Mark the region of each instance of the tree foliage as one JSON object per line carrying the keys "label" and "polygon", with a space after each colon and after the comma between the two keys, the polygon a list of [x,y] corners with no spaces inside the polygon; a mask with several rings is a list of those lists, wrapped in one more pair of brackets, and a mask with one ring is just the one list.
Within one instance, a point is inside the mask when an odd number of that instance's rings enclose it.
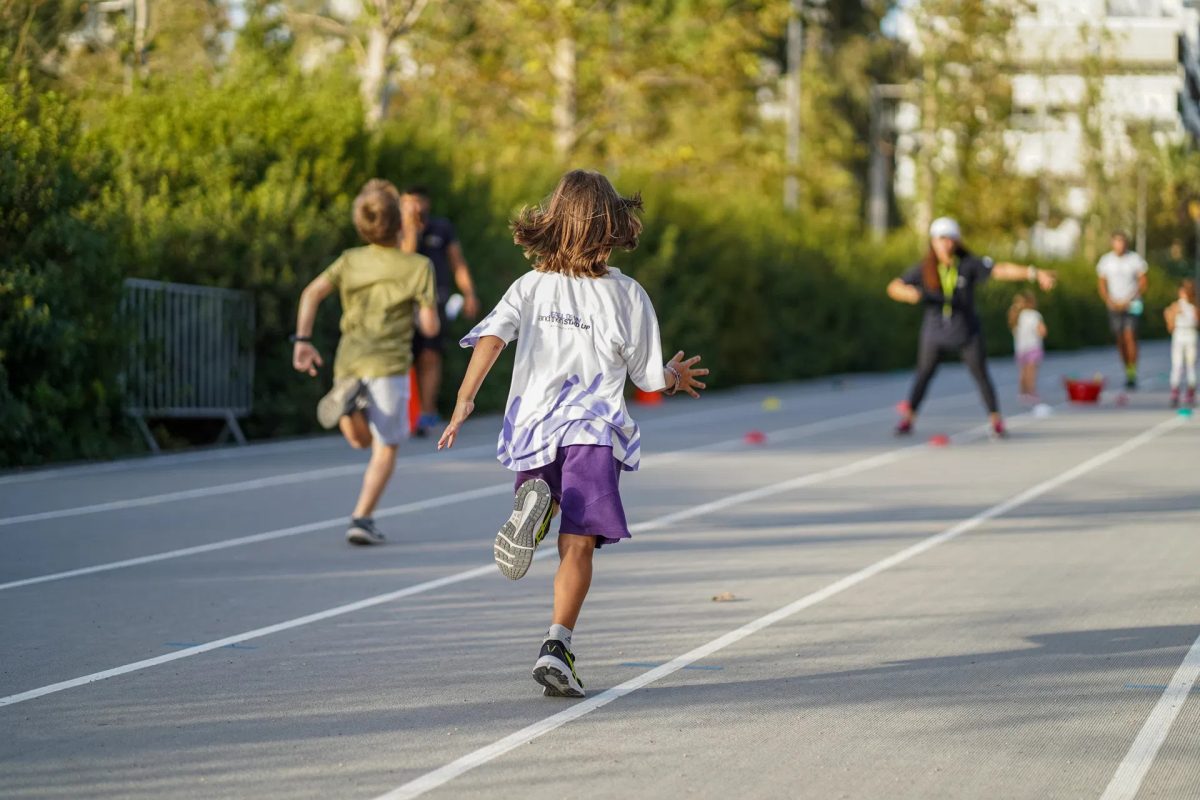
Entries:
{"label": "tree foliage", "polygon": [[[150,3],[156,17],[147,71],[125,92],[120,53],[99,48],[62,65],[67,76],[11,83],[0,106],[0,370],[0,419],[6,430],[1,458],[8,464],[101,454],[127,442],[119,412],[120,328],[113,323],[121,277],[155,278],[252,291],[257,309],[255,412],[245,427],[255,437],[314,431],[313,406],[326,385],[293,372],[287,342],[301,288],[356,239],[349,208],[360,185],[373,176],[431,187],[436,212],[454,220],[485,305],[528,268],[507,227],[517,209],[546,197],[564,168],[601,168],[623,192],[643,191],[648,209],[642,246],[615,261],[645,284],[658,308],[666,347],[703,352],[717,387],[854,370],[895,368],[910,363],[919,313],[886,300],[882,287],[920,252],[920,239],[902,231],[882,245],[862,241],[861,216],[870,85],[902,76],[910,64],[877,29],[886,8],[852,2],[809,5],[802,80],[801,206],[795,214],[781,209],[783,132],[777,114],[788,3],[769,0],[554,0],[483,0],[468,4],[431,4],[389,53],[390,110],[371,128],[358,60],[341,35],[296,24],[296,14],[331,11],[319,3],[249,0],[236,38],[224,29],[224,8],[207,0]],[[970,101],[992,110],[1000,77],[981,75],[991,88],[971,87],[972,77],[945,70],[949,84],[934,87],[945,118],[965,136],[940,171],[938,202],[960,207],[964,224],[1001,257],[1013,242],[992,235],[1007,214],[1022,214],[1019,191],[996,199],[1005,164],[989,157],[991,128],[948,99],[956,92],[984,92]],[[1070,347],[1107,339],[1090,264],[1063,265],[1063,290],[1043,300],[1053,346]],[[0,0],[0,9],[37,9],[38,33],[23,44],[27,70],[38,71],[31,40],[51,49],[79,23],[48,0]],[[1010,346],[1001,321],[1013,287],[997,286],[982,301],[995,352]],[[337,338],[337,301],[331,300],[318,316],[317,344],[330,357]],[[449,347],[444,398],[451,399],[468,353]],[[506,391],[502,365],[479,399],[484,408],[498,408]],[[963,29],[987,39],[994,21],[966,15]],[[1182,152],[1161,170],[1188,176],[1195,162]],[[1162,183],[1163,203],[1187,191],[1178,177]],[[462,319],[447,332],[452,341],[466,329]],[[970,51],[946,51],[951,62]]]}

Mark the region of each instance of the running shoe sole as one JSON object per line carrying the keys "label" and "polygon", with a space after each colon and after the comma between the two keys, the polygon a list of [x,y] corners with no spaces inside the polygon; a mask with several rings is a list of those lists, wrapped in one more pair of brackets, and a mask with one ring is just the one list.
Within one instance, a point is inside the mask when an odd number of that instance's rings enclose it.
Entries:
{"label": "running shoe sole", "polygon": [[346,531],[346,539],[350,544],[362,546],[370,545],[383,544],[387,541],[383,535],[375,535],[365,529],[353,526]]}
{"label": "running shoe sole", "polygon": [[337,427],[341,417],[355,410],[357,397],[362,387],[361,381],[356,378],[344,378],[335,382],[332,388],[319,402],[317,408],[317,418],[320,425],[327,430]]}
{"label": "running shoe sole", "polygon": [[511,580],[518,580],[526,574],[532,562],[535,550],[547,533],[550,524],[552,499],[549,485],[542,479],[532,479],[522,484],[515,494],[513,513],[499,531],[494,541],[494,559],[501,572]]}
{"label": "running shoe sole", "polygon": [[571,674],[570,669],[560,660],[551,656],[541,657],[536,664],[532,674],[535,681],[544,687],[542,695],[551,697],[582,698],[586,696],[584,689]]}

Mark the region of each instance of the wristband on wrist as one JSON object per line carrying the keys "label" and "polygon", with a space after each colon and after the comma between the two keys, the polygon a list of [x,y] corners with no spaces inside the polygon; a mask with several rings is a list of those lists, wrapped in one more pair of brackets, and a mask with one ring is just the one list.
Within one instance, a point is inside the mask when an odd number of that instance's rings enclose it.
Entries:
{"label": "wristband on wrist", "polygon": [[293,343],[312,343],[312,336],[302,336],[297,334],[293,334],[289,336],[289,341]]}
{"label": "wristband on wrist", "polygon": [[666,389],[665,393],[670,396],[676,393],[680,387],[682,377],[680,373],[673,365],[668,363],[665,367],[665,370],[671,373],[674,377],[674,383],[672,387]]}
{"label": "wristband on wrist", "polygon": [[1027,279],[1030,281],[1034,281],[1037,277],[1038,271],[1036,267],[1031,264],[1028,268]]}

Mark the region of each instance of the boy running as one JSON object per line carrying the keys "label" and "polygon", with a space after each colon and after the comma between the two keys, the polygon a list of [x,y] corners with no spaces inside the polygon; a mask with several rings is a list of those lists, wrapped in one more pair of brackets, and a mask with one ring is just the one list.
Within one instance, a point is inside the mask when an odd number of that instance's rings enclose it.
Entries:
{"label": "boy running", "polygon": [[292,359],[295,369],[313,376],[324,363],[311,338],[318,305],[335,290],[339,291],[342,306],[341,335],[335,360],[333,389],[318,403],[317,418],[324,428],[338,427],[354,449],[372,448],[371,455],[346,536],[350,543],[360,545],[381,544],[386,540],[371,517],[393,471],[398,447],[407,434],[408,371],[411,364],[415,306],[418,326],[425,336],[435,336],[439,329],[432,264],[426,257],[401,251],[397,244],[401,221],[399,192],[390,182],[374,178],[366,184],[354,202],[353,221],[366,246],[349,249],[301,292]]}
{"label": "boy running", "polygon": [[634,212],[642,208],[640,197],[622,198],[602,174],[577,169],[564,175],[546,207],[525,209],[513,223],[514,240],[533,261],[533,270],[513,283],[494,310],[459,343],[475,349],[459,391],[457,406],[437,446],[450,447],[474,408],[474,397],[503,348],[514,339],[518,340],[511,386],[499,442],[498,459],[516,474],[514,511],[495,539],[494,556],[500,571],[514,581],[525,575],[557,509],[561,511],[552,621],[532,673],[546,696],[584,697],[571,648],[572,633],[590,585],[594,550],[630,537],[618,485],[620,472],[639,469],[641,442],[638,427],[628,415],[623,393],[627,377],[643,391],[686,392],[696,398],[708,369],[695,369],[699,356],[686,359],[681,351],[664,365],[658,323],[649,297],[637,282],[606,263],[614,248],[635,249],[643,225]]}

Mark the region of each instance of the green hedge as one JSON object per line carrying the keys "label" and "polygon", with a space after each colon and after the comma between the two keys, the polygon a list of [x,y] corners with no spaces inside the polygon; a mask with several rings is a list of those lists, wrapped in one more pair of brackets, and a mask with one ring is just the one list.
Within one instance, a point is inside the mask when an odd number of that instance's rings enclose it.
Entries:
{"label": "green hedge", "polygon": [[128,447],[118,412],[115,377],[119,332],[115,324],[121,274],[109,234],[93,216],[94,187],[104,182],[104,161],[79,140],[76,119],[61,96],[33,92],[22,78],[0,90],[0,465],[34,464],[63,459],[106,456]]}
{"label": "green hedge", "polygon": [[[61,99],[17,88],[0,95],[0,312],[2,457],[6,465],[109,454],[132,446],[118,412],[116,355],[120,332],[112,322],[121,277],[132,276],[251,290],[258,304],[255,411],[245,427],[256,438],[315,432],[313,409],[329,378],[314,381],[291,370],[288,342],[300,290],[345,248],[356,244],[349,207],[359,185],[374,175],[431,187],[437,212],[453,219],[486,306],[529,267],[508,233],[508,221],[519,207],[548,195],[561,170],[531,153],[531,171],[491,175],[485,161],[425,132],[418,120],[394,122],[377,136],[365,135],[353,83],[247,64],[226,71],[217,85],[207,79],[150,87],[111,102],[82,133]],[[878,244],[864,240],[854,219],[838,229],[779,212],[776,199],[747,188],[744,196],[698,196],[655,175],[622,173],[617,188],[646,194],[646,231],[638,252],[618,255],[614,262],[644,283],[656,303],[666,347],[701,353],[712,370],[712,388],[849,371],[899,368],[912,363],[920,312],[886,299],[883,287],[921,253],[918,239],[900,234]],[[1053,348],[1073,348],[1109,340],[1091,264],[1060,263],[1060,289],[1041,299]],[[994,354],[1012,350],[1004,319],[1015,285],[989,285],[981,305]],[[447,414],[469,353],[449,347],[441,407]],[[319,347],[331,358],[337,337],[337,301],[321,309],[316,334]],[[1162,335],[1161,309],[1171,298],[1171,288],[1154,276],[1146,335]],[[500,409],[508,387],[505,360],[480,395],[481,409]],[[447,332],[453,341],[470,326],[460,319]]]}

